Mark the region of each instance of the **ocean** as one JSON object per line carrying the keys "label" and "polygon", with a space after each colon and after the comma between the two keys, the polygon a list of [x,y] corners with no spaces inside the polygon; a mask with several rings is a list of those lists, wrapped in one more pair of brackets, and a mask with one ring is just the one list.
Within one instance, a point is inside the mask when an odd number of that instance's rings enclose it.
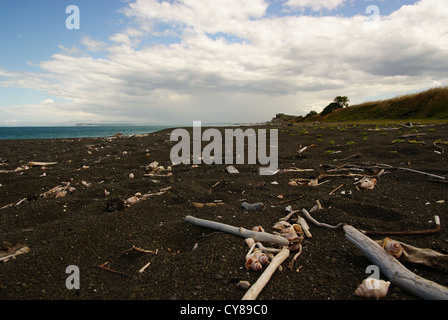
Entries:
{"label": "ocean", "polygon": [[110,137],[117,133],[120,133],[124,135],[144,134],[159,131],[164,129],[171,128],[171,126],[62,126],[58,127],[0,127],[0,140],[12,140],[37,139],[75,138],[98,137]]}

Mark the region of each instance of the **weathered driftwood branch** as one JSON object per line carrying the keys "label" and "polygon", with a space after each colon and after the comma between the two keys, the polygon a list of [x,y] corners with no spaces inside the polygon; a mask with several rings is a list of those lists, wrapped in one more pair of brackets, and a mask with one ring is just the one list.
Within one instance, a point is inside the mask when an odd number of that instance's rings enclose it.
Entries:
{"label": "weathered driftwood branch", "polygon": [[390,255],[380,246],[373,240],[366,236],[361,232],[349,225],[345,225],[344,228],[346,239],[356,246],[367,258],[380,268],[381,272],[395,285],[412,294],[423,299],[432,300],[448,300],[448,288],[423,278],[413,273],[405,267],[396,259]]}
{"label": "weathered driftwood branch", "polygon": [[432,174],[416,170],[408,168],[403,168],[401,167],[397,169],[399,170],[406,171],[414,172],[412,173],[417,173],[429,176],[435,178],[443,180],[446,180],[446,178],[442,176]]}
{"label": "weathered driftwood branch", "polygon": [[330,229],[338,229],[343,226],[342,222],[335,226],[324,223],[321,223],[314,219],[305,208],[304,210],[303,208],[302,212],[306,217],[308,219],[312,222],[317,226]]}
{"label": "weathered driftwood branch", "polygon": [[289,246],[289,241],[285,238],[281,236],[272,234],[265,232],[261,232],[249,230],[241,227],[237,227],[217,222],[196,218],[192,216],[186,216],[184,220],[195,225],[199,226],[213,229],[228,233],[245,238],[252,238],[256,241],[264,242],[273,243],[283,246]]}
{"label": "weathered driftwood branch", "polygon": [[384,236],[399,235],[403,236],[410,235],[426,235],[438,233],[441,231],[441,227],[439,215],[438,217],[436,214],[435,219],[436,227],[432,229],[425,230],[405,231],[367,231],[361,230],[362,233],[368,236]]}
{"label": "weathered driftwood branch", "polygon": [[251,287],[246,293],[241,300],[255,300],[266,285],[278,267],[282,262],[288,258],[290,252],[288,248],[284,247],[271,261],[268,266],[255,283]]}

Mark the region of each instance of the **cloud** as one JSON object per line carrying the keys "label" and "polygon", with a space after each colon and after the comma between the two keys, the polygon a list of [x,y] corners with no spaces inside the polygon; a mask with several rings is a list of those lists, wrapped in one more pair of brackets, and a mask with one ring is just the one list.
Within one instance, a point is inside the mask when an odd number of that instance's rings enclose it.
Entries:
{"label": "cloud", "polygon": [[294,9],[302,9],[309,8],[314,11],[319,11],[324,9],[328,10],[332,10],[342,5],[346,2],[348,2],[348,0],[289,0],[284,3],[284,6]]}
{"label": "cloud", "polygon": [[[30,73],[0,70],[0,85],[15,86],[44,90],[50,95],[70,101],[66,106],[79,112],[77,119],[120,119],[141,123],[189,123],[193,120],[243,122],[270,120],[277,113],[306,114],[312,109],[319,111],[338,95],[347,95],[353,103],[366,97],[406,91],[417,90],[447,81],[448,57],[448,5],[446,1],[422,0],[413,5],[404,6],[390,15],[383,17],[378,25],[369,25],[366,14],[350,17],[328,16],[323,17],[298,15],[267,16],[268,1],[261,0],[222,0],[216,1],[200,0],[171,1],[139,0],[131,3],[122,11],[129,21],[122,32],[111,35],[109,39],[100,41],[86,36],[76,48],[85,52],[65,50],[40,63],[41,73]],[[346,1],[290,1],[286,2],[290,6],[309,5],[313,9],[320,7],[331,10]],[[101,58],[93,58],[92,53],[105,53]],[[167,35],[176,39],[165,40]]]}

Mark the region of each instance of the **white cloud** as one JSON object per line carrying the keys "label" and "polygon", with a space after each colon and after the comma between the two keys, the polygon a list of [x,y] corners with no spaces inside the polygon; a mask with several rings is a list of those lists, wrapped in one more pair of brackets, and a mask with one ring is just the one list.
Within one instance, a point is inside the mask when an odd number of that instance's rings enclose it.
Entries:
{"label": "white cloud", "polygon": [[314,11],[319,11],[324,9],[331,10],[332,10],[342,5],[349,0],[287,0],[284,5],[293,9],[302,9],[309,8]]}
{"label": "white cloud", "polygon": [[[80,43],[88,50],[81,55],[62,51],[39,65],[45,73],[29,73],[0,70],[0,85],[26,87],[45,91],[50,95],[70,101],[70,110],[78,110],[79,118],[118,119],[149,123],[186,123],[195,120],[245,122],[270,120],[276,113],[307,114],[311,107],[318,112],[338,95],[346,95],[354,102],[365,97],[415,90],[446,82],[448,72],[448,5],[447,1],[423,0],[412,6],[405,6],[389,16],[383,17],[376,28],[369,28],[366,16],[342,17],[322,17],[287,15],[281,17],[265,16],[268,2],[261,0],[240,1],[236,0],[191,0],[166,2],[138,0],[132,3],[123,11],[130,23],[121,32],[111,36],[108,43],[86,37]],[[166,34],[176,34],[180,40],[174,43],[158,44],[153,40]],[[102,51],[107,53],[103,58],[93,58],[89,53]],[[328,10],[344,1],[325,1]],[[323,6],[324,1],[312,1],[317,5]]]}

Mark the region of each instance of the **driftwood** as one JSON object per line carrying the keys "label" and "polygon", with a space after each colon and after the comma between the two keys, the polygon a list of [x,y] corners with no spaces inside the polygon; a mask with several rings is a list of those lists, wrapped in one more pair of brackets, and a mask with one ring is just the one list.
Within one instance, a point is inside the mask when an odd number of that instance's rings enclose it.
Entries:
{"label": "driftwood", "polygon": [[446,180],[446,178],[442,176],[432,174],[416,170],[408,168],[403,168],[401,167],[397,169],[399,170],[406,171],[414,172],[412,173],[417,173],[429,176],[435,178],[443,180]]}
{"label": "driftwood", "polygon": [[[448,272],[448,255],[443,254],[438,252],[431,249],[424,249],[413,246],[400,241],[394,240],[401,245],[402,251],[401,255],[397,259],[402,262],[424,265],[425,266],[445,272]],[[383,246],[384,240],[385,239],[376,241],[380,246]]]}
{"label": "driftwood", "polygon": [[345,225],[344,228],[346,239],[356,246],[367,258],[380,268],[382,272],[393,284],[414,295],[423,299],[432,300],[448,300],[448,288],[436,283],[423,278],[413,273],[404,266],[396,259],[390,255],[379,245],[373,240],[366,236],[361,232],[349,225]]}
{"label": "driftwood", "polygon": [[261,232],[249,230],[241,227],[237,227],[217,222],[196,218],[192,216],[186,216],[184,220],[197,226],[199,226],[213,229],[228,233],[245,238],[252,238],[256,241],[264,242],[273,243],[283,246],[289,246],[289,241],[285,238],[281,236],[265,232]]}
{"label": "driftwood", "polygon": [[288,258],[290,252],[288,248],[284,247],[271,261],[268,266],[255,283],[251,287],[246,293],[241,300],[255,300],[266,285],[278,267],[282,262]]}
{"label": "driftwood", "polygon": [[321,223],[314,219],[305,208],[304,210],[303,208],[302,212],[306,217],[308,219],[312,222],[317,226],[330,229],[338,229],[343,226],[342,222],[335,226],[323,223]]}
{"label": "driftwood", "polygon": [[399,235],[403,236],[412,235],[426,235],[438,233],[441,231],[441,227],[439,215],[438,217],[436,214],[435,219],[436,227],[432,229],[423,230],[405,231],[367,231],[361,230],[362,233],[368,236],[374,236]]}
{"label": "driftwood", "polygon": [[11,259],[14,259],[19,255],[28,253],[30,250],[30,248],[24,245],[19,244],[14,246],[9,247],[6,251],[0,251],[0,262],[5,262]]}

